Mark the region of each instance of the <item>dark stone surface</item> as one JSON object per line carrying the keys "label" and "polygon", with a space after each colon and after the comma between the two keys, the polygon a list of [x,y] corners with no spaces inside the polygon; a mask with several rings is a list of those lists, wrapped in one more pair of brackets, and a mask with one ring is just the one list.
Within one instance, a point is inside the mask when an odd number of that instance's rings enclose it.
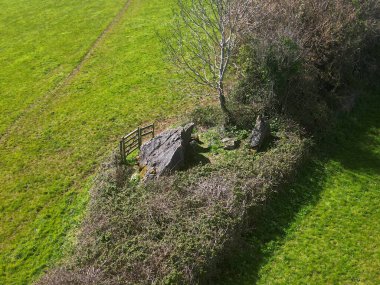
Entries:
{"label": "dark stone surface", "polygon": [[256,123],[254,128],[251,134],[250,140],[250,144],[251,148],[253,148],[259,150],[267,139],[270,137],[271,132],[269,123],[261,116],[257,116]]}
{"label": "dark stone surface", "polygon": [[142,145],[140,150],[139,161],[140,168],[143,169],[145,179],[149,179],[169,174],[184,167],[185,165],[185,154],[190,142],[194,124],[190,123],[183,127],[163,132],[148,142]]}

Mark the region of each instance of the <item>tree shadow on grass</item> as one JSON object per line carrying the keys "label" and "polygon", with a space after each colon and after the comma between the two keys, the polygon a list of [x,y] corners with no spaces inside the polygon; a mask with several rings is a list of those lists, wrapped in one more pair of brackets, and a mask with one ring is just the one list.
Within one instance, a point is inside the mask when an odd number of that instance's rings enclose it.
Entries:
{"label": "tree shadow on grass", "polygon": [[380,157],[374,148],[380,143],[380,92],[377,88],[370,96],[363,96],[358,103],[358,106],[351,115],[345,115],[340,119],[337,127],[333,134],[326,139],[323,150],[329,158],[339,162],[344,168],[368,174],[373,173],[378,173],[380,166]]}
{"label": "tree shadow on grass", "polygon": [[250,214],[254,218],[246,235],[242,237],[242,241],[234,253],[228,258],[222,261],[223,273],[220,277],[209,284],[255,284],[259,277],[259,271],[262,266],[266,264],[276,249],[280,247],[290,225],[293,221],[297,214],[303,206],[317,203],[325,180],[326,174],[323,167],[323,163],[317,160],[313,160],[307,164],[297,176],[294,183],[275,194],[263,205]]}
{"label": "tree shadow on grass", "polygon": [[339,121],[338,126],[318,145],[318,154],[300,170],[294,181],[275,194],[263,205],[250,214],[254,219],[250,228],[246,235],[242,237],[241,245],[232,255],[221,262],[223,273],[210,284],[256,284],[259,278],[260,269],[269,261],[277,249],[281,247],[292,223],[305,206],[313,206],[319,201],[321,192],[329,174],[325,168],[326,161],[332,160],[338,162],[343,168],[369,174],[380,172],[380,160],[379,153],[373,147],[379,148],[380,138],[379,134],[380,126],[380,95],[378,88],[371,94],[360,99],[358,106],[352,114],[343,116]]}

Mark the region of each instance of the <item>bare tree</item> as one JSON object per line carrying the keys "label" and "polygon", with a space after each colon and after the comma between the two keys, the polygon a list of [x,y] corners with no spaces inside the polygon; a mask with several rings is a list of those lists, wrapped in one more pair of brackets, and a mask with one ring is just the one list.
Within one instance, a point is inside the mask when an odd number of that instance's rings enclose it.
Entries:
{"label": "bare tree", "polygon": [[178,67],[199,84],[208,86],[215,90],[219,100],[221,108],[225,116],[227,125],[231,122],[231,114],[226,106],[225,89],[224,84],[227,70],[230,64],[233,53],[238,44],[242,32],[248,21],[248,13],[250,4],[252,0],[177,0],[178,8],[175,21],[172,27],[170,35],[165,41],[170,58],[174,63]]}

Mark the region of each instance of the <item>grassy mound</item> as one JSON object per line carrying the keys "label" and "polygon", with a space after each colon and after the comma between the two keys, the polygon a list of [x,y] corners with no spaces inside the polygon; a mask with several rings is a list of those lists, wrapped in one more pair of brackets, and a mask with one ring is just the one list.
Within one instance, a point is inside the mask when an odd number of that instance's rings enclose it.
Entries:
{"label": "grassy mound", "polygon": [[286,178],[290,176],[303,157],[306,141],[289,129],[282,128],[277,132],[278,140],[271,144],[265,153],[253,153],[245,147],[228,153],[217,147],[219,139],[216,133],[209,133],[202,139],[213,141],[210,158],[204,157],[204,161],[209,159],[213,162],[198,166],[148,184],[137,184],[130,176],[129,170],[122,167],[115,161],[105,164],[91,195],[92,199],[87,218],[82,226],[78,241],[73,250],[73,257],[60,268],[49,273],[42,279],[40,284],[52,284],[72,282],[77,283],[118,284],[122,283],[131,284],[192,284],[204,281],[213,273],[217,263],[229,247],[235,247],[236,239],[244,229],[248,211],[266,200]]}

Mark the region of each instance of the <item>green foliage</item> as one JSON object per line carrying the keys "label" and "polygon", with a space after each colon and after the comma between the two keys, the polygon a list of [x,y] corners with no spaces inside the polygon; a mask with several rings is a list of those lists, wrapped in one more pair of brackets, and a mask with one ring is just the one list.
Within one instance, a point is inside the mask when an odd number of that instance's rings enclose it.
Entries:
{"label": "green foliage", "polygon": [[250,133],[248,130],[237,128],[239,127],[232,127],[226,131],[226,135],[230,137],[233,137],[239,140],[245,140],[249,137]]}
{"label": "green foliage", "polygon": [[325,2],[314,0],[302,2],[291,0],[282,3],[270,0],[264,4],[255,6],[255,17],[252,24],[252,28],[248,34],[245,43],[240,49],[237,62],[243,71],[243,75],[239,81],[232,95],[233,101],[239,104],[253,106],[259,113],[274,117],[279,116],[286,116],[296,121],[311,133],[315,133],[329,125],[333,114],[340,110],[342,98],[350,99],[351,94],[342,91],[352,84],[358,76],[366,74],[365,70],[369,67],[366,62],[376,62],[376,56],[370,59],[368,50],[374,49],[376,39],[376,16],[371,12],[377,8],[375,1],[369,1],[354,5],[349,1],[337,1],[333,0]]}
{"label": "green foliage", "polygon": [[[189,118],[192,122],[196,123],[197,126],[209,128],[220,126],[224,125],[224,116],[219,105],[209,105],[207,106],[199,106],[194,109],[190,114]],[[258,109],[252,106],[248,105],[240,104],[240,102],[236,102],[233,97],[232,100],[229,100],[227,105],[233,119],[233,127],[240,129],[252,129],[255,124],[255,121],[258,114]]]}
{"label": "green foliage", "polygon": [[[243,49],[244,56],[249,58],[245,65],[246,69],[246,75],[238,84],[232,95],[232,100],[240,109],[249,108],[253,111],[249,113],[241,112],[236,112],[238,120],[242,120],[247,123],[240,123],[240,128],[243,124],[250,128],[255,120],[255,115],[260,114],[265,114],[273,118],[280,116],[286,116],[298,122],[309,130],[315,131],[327,122],[331,112],[327,106],[326,102],[320,99],[318,91],[316,88],[316,83],[309,79],[309,71],[303,63],[299,48],[296,43],[288,39],[284,39],[279,42],[268,46],[263,46],[257,43]],[[251,121],[251,125],[247,124]]]}
{"label": "green foliage", "polygon": [[250,104],[240,104],[242,103],[235,101],[233,97],[228,103],[228,107],[230,112],[231,112],[233,119],[234,127],[244,130],[252,130],[255,124],[258,114],[260,114],[260,111],[258,107],[254,105]]}
{"label": "green foliage", "polygon": [[223,122],[223,114],[219,106],[210,105],[208,106],[199,106],[194,109],[191,113],[190,116],[190,120],[196,124],[197,126],[206,127],[214,127],[222,124]]}
{"label": "green foliage", "polygon": [[213,153],[218,153],[221,147],[222,147],[221,136],[221,130],[217,128],[211,128],[213,129],[208,129],[207,132],[203,133],[201,139],[204,144],[208,146],[210,146],[210,151]]}
{"label": "green foliage", "polygon": [[[285,103],[282,97],[286,94],[289,82],[303,72],[300,54],[300,49],[297,43],[288,38],[282,38],[279,42],[273,43],[265,47],[258,41],[253,40],[251,44],[242,47],[242,53],[239,58],[245,58],[245,70],[246,76],[244,80],[240,81],[233,95],[236,100],[241,103],[246,104],[254,102],[257,104],[261,102],[269,108],[278,108]],[[274,93],[275,98],[268,97],[270,92]],[[277,101],[269,101],[274,99]]]}

